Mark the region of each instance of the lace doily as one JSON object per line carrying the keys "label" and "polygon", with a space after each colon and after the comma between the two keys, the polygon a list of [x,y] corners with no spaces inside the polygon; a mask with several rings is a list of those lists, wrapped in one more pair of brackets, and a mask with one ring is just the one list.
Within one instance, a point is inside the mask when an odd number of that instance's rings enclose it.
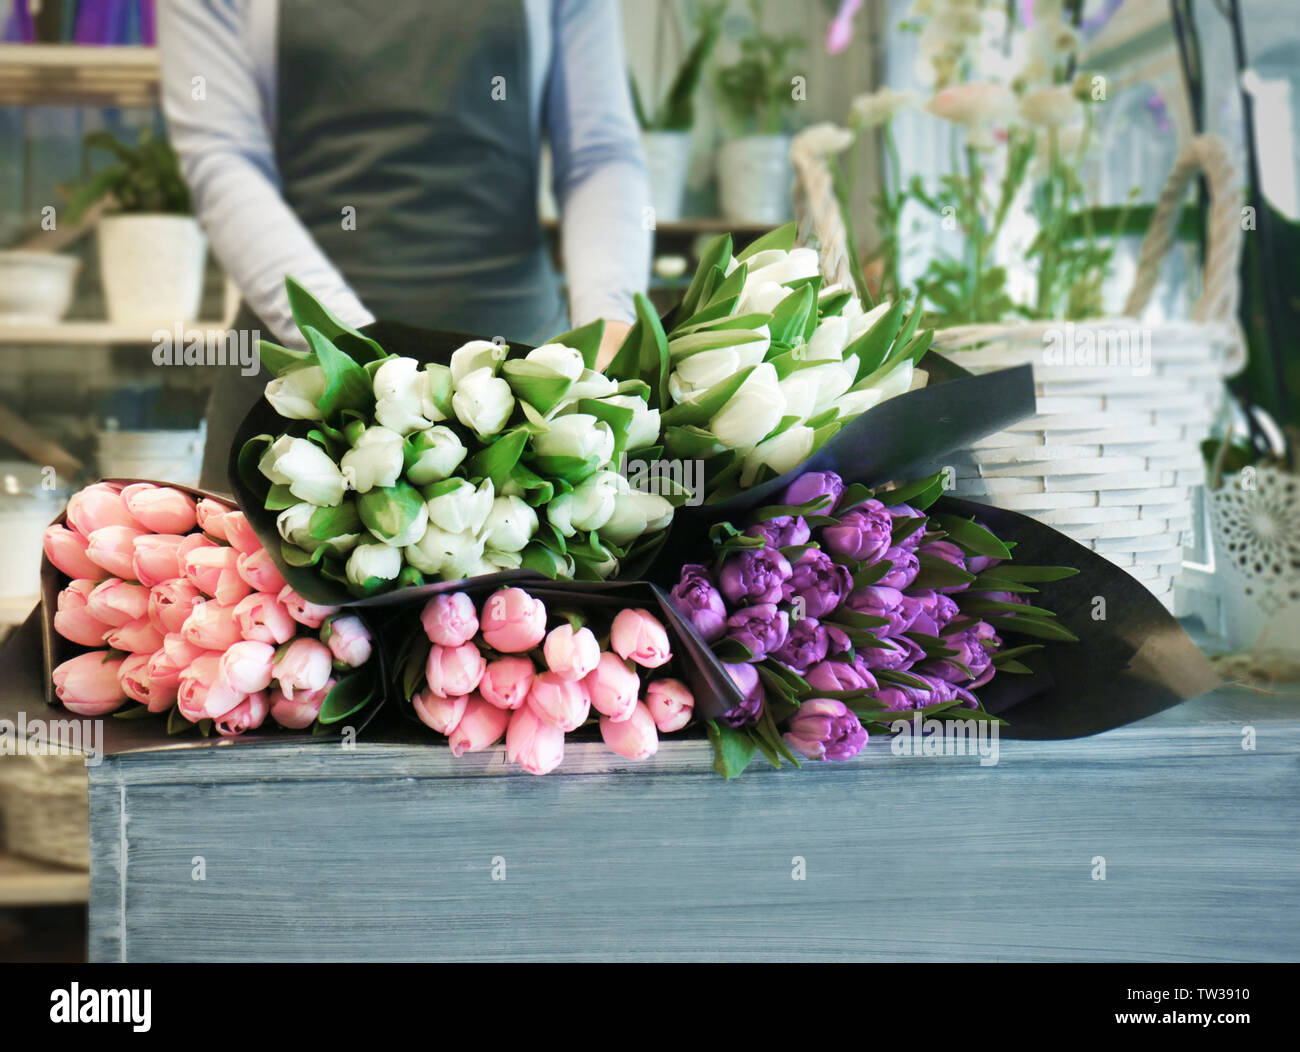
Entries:
{"label": "lace doily", "polygon": [[1245,595],[1253,599],[1269,617],[1275,615],[1285,606],[1300,603],[1300,478],[1270,467],[1246,468],[1219,490],[1209,494],[1218,550],[1240,579]]}

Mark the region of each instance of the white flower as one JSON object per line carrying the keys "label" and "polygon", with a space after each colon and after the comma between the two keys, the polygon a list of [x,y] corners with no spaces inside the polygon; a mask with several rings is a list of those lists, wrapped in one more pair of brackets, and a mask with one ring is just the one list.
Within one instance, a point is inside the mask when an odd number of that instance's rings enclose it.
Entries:
{"label": "white flower", "polygon": [[1018,108],[1021,117],[1030,124],[1048,128],[1060,128],[1073,122],[1082,113],[1082,105],[1075,96],[1070,85],[1060,85],[1032,90],[1021,97]]}
{"label": "white flower", "polygon": [[849,329],[846,339],[846,346],[855,341],[871,329],[890,309],[892,305],[891,301],[883,300],[869,311],[864,313],[861,302],[855,296],[846,303],[842,313],[849,325]]}
{"label": "white flower", "polygon": [[359,493],[364,493],[375,487],[389,487],[394,485],[402,473],[404,440],[401,434],[381,426],[372,426],[364,430],[351,449],[343,455],[340,466],[342,474],[350,487]]}
{"label": "white flower", "polygon": [[459,478],[452,478],[432,485],[426,492],[429,520],[437,527],[450,533],[470,532],[476,535],[481,531],[493,507],[494,491],[491,479],[484,479],[477,488],[469,481]]}
{"label": "white flower", "polygon": [[919,96],[913,91],[897,91],[884,87],[872,93],[858,95],[852,101],[850,108],[850,121],[865,129],[875,128],[888,122],[904,109],[917,107],[920,102]]}
{"label": "white flower", "polygon": [[440,575],[447,580],[463,578],[476,571],[484,550],[484,540],[470,531],[448,532],[431,523],[422,538],[404,550],[406,561],[426,575]]}
{"label": "white flower", "polygon": [[467,455],[467,451],[457,435],[449,427],[436,426],[410,435],[409,441],[416,453],[416,458],[406,472],[407,479],[416,486],[424,486],[450,477]]}
{"label": "white flower", "polygon": [[709,422],[708,428],[725,447],[737,449],[747,449],[757,444],[775,428],[785,414],[786,402],[780,388],[775,368],[768,362],[756,367],[733,396]]}
{"label": "white flower", "polygon": [[359,588],[374,577],[383,580],[393,580],[400,574],[402,565],[402,554],[399,549],[379,543],[357,545],[352,551],[347,561],[345,572],[348,580]]}
{"label": "white flower", "polygon": [[428,510],[420,493],[406,483],[386,489],[375,488],[359,497],[357,507],[363,523],[374,538],[391,547],[402,548],[414,543],[423,533],[428,521]]}
{"label": "white flower", "polygon": [[265,390],[266,399],[281,417],[316,421],[324,419],[319,404],[326,390],[326,379],[323,369],[318,365],[310,365],[294,370],[267,383]]}
{"label": "white flower", "polygon": [[653,445],[657,442],[660,432],[660,410],[649,408],[646,400],[636,395],[614,395],[601,400],[607,403],[632,410],[633,418],[627,429],[626,449],[635,450]]}
{"label": "white flower", "polygon": [[465,576],[477,576],[482,573],[492,573],[501,571],[516,570],[522,567],[522,555],[518,552],[504,552],[488,548],[484,550],[481,562],[482,569],[473,574],[469,574]]}
{"label": "white flower", "polygon": [[457,382],[452,399],[453,410],[459,421],[473,430],[481,437],[488,437],[501,431],[514,409],[515,401],[509,385],[505,380],[495,376],[491,368],[481,368],[466,375]]}
{"label": "white flower", "polygon": [[872,387],[865,390],[846,392],[836,403],[839,418],[843,419],[860,414],[881,401],[883,393],[877,388]]}
{"label": "white flower", "polygon": [[1008,88],[1001,84],[993,82],[972,82],[952,86],[936,93],[925,106],[926,110],[935,116],[969,127],[974,127],[998,123],[1010,116],[1014,109],[1014,97]]}
{"label": "white flower", "polygon": [[335,554],[345,554],[357,545],[361,534],[341,534],[324,541],[315,539],[310,532],[311,519],[317,509],[308,503],[299,503],[281,511],[276,520],[277,530],[284,541],[305,551],[312,552],[322,547]]}
{"label": "white flower", "polygon": [[524,360],[543,366],[572,381],[578,381],[586,369],[581,351],[561,344],[546,344],[535,348],[527,353]]}
{"label": "white flower", "polygon": [[664,497],[629,488],[618,496],[613,514],[599,530],[601,540],[620,546],[624,546],[638,537],[664,528],[672,521],[673,507]]}
{"label": "white flower", "polygon": [[608,463],[612,455],[615,441],[613,433],[608,424],[589,414],[574,413],[558,417],[550,422],[548,430],[537,435],[532,439],[534,451],[539,455],[572,457],[584,461],[595,456],[600,464]]}
{"label": "white flower", "polygon": [[823,319],[817,327],[807,345],[803,359],[811,361],[841,361],[842,353],[848,341],[849,329],[849,321],[840,314]]}
{"label": "white flower", "polygon": [[588,532],[601,529],[614,513],[619,494],[628,490],[626,480],[613,471],[598,471],[567,493],[555,497],[547,507],[547,519],[567,538],[579,531]]}
{"label": "white flower", "polygon": [[618,382],[605,374],[597,371],[584,369],[577,379],[570,387],[565,398],[565,403],[582,398],[597,398],[606,397],[617,392]]}
{"label": "white flower", "polygon": [[345,488],[345,481],[338,467],[327,453],[310,440],[285,435],[277,439],[266,451],[259,462],[259,469],[272,483],[287,485],[291,494],[299,499],[313,505],[333,507],[341,503]]}
{"label": "white flower", "polygon": [[812,416],[816,408],[820,386],[817,377],[813,376],[814,369],[798,369],[779,381],[779,386],[786,403],[784,415],[798,417],[801,421]]}
{"label": "white flower", "polygon": [[828,363],[805,370],[815,378],[818,385],[818,392],[813,414],[817,414],[831,407],[855,382],[855,373],[846,366],[836,363]]}
{"label": "white flower", "polygon": [[450,364],[453,386],[458,387],[463,379],[472,373],[485,368],[494,375],[508,352],[504,344],[483,340],[475,340],[466,343],[451,354]]}
{"label": "white flower", "polygon": [[880,392],[880,400],[883,401],[904,393],[911,389],[913,377],[913,365],[910,360],[903,362],[897,366],[878,382],[873,385],[873,389]]}
{"label": "white flower", "polygon": [[428,428],[434,422],[443,418],[429,395],[429,375],[415,359],[400,357],[387,360],[376,369],[373,380],[373,388],[376,400],[375,417],[378,424],[402,435]]}
{"label": "white flower", "polygon": [[851,131],[830,122],[819,122],[798,133],[794,138],[792,147],[818,156],[826,156],[841,153],[853,143],[854,136]]}
{"label": "white flower", "polygon": [[534,509],[521,498],[514,496],[495,497],[483,528],[482,534],[486,545],[496,551],[513,553],[521,551],[535,534],[538,526],[538,518]]}
{"label": "white flower", "polygon": [[812,428],[797,423],[777,435],[760,443],[745,456],[740,481],[742,486],[750,485],[755,479],[761,467],[767,464],[778,476],[794,469],[812,454],[815,434]]}

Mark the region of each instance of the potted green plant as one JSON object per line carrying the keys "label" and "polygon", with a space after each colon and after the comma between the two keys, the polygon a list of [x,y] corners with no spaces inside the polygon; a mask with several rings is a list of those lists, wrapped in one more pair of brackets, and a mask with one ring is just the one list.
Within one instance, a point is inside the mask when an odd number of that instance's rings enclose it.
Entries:
{"label": "potted green plant", "polygon": [[790,218],[793,175],[787,121],[798,95],[798,78],[790,62],[806,43],[800,36],[771,34],[764,29],[762,0],[749,0],[749,30],[739,38],[739,57],[716,72],[715,87],[722,111],[735,133],[720,146],[717,164],[720,206],[725,218],[741,222],[781,224]]}
{"label": "potted green plant", "polygon": [[193,320],[197,313],[202,289],[207,240],[191,213],[191,199],[174,151],[166,141],[154,138],[148,129],[142,129],[135,145],[125,144],[108,131],[94,132],[85,138],[86,149],[112,153],[114,161],[67,192],[69,219],[72,223],[96,203],[103,202],[106,208],[96,225],[101,279],[110,319],[118,323],[151,324]]}
{"label": "potted green plant", "polygon": [[691,130],[695,119],[694,100],[706,64],[717,43],[727,0],[707,4],[700,9],[696,19],[696,34],[667,90],[653,111],[647,109],[633,79],[631,85],[633,102],[642,131],[642,141],[647,160],[653,207],[657,221],[675,221],[681,218],[691,152]]}

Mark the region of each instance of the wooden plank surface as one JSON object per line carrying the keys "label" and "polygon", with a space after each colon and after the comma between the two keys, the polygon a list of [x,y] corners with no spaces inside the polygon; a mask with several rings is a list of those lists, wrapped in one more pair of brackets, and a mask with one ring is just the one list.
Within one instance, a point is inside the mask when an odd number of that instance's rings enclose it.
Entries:
{"label": "wooden plank surface", "polygon": [[875,743],[855,762],[779,772],[757,767],[732,784],[715,777],[703,742],[668,745],[647,765],[624,764],[594,745],[571,750],[563,774],[537,779],[504,766],[499,750],[455,761],[442,747],[303,745],[121,756],[92,769],[92,960],[520,959],[757,960],[985,959],[1300,960],[1300,711],[1296,700],[1226,690],[1104,735],[1069,742],[1001,742],[996,767],[969,757],[899,757]]}

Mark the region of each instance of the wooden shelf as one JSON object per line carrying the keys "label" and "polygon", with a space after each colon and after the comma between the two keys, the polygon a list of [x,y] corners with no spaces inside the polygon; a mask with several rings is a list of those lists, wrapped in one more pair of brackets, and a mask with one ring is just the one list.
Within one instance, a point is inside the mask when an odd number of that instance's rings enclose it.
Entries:
{"label": "wooden shelf", "polygon": [[12,907],[78,904],[89,902],[89,873],[23,858],[0,852],[0,907]]}
{"label": "wooden shelf", "polygon": [[[70,321],[46,324],[7,323],[0,319],[0,345],[32,344],[49,345],[80,345],[155,344],[154,333],[160,331],[170,334],[174,331],[174,323],[160,322],[156,325],[119,324],[108,321]],[[183,324],[184,331],[225,332],[225,324],[217,320],[204,321],[191,321]]]}
{"label": "wooden shelf", "polygon": [[67,44],[2,44],[0,48],[0,105],[48,105],[146,107],[156,105],[158,96],[159,72],[156,48],[141,46],[90,46]]}
{"label": "wooden shelf", "polygon": [[[766,233],[775,228],[772,224],[744,222],[727,219],[723,217],[701,217],[658,223],[654,229],[657,236],[677,238],[730,232],[738,237],[749,239]],[[542,221],[543,228],[549,231],[559,230],[559,221],[553,218],[549,218]]]}

